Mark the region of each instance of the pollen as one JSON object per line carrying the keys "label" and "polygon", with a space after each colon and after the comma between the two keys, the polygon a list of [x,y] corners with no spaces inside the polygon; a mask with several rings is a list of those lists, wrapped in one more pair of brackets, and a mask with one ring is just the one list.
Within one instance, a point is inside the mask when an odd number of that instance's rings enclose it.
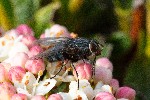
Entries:
{"label": "pollen", "polygon": [[41,69],[38,74],[38,76],[42,76],[43,75],[43,71]]}
{"label": "pollen", "polygon": [[61,31],[56,34],[56,37],[59,37],[64,33],[62,29]]}
{"label": "pollen", "polygon": [[47,82],[42,86],[48,86],[50,83],[51,82]]}
{"label": "pollen", "polygon": [[28,85],[29,81],[30,80],[26,80],[25,85]]}
{"label": "pollen", "polygon": [[79,94],[78,97],[74,100],[82,100],[82,98]]}
{"label": "pollen", "polygon": [[2,46],[5,46],[5,41],[3,41],[1,42]]}

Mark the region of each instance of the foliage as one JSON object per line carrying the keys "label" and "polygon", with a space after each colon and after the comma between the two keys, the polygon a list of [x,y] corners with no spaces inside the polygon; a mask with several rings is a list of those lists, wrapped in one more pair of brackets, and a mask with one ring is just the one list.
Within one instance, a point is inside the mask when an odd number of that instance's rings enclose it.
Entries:
{"label": "foliage", "polygon": [[[66,26],[69,30],[69,31],[77,33],[81,36],[96,38],[100,35],[99,34],[103,35],[105,42],[104,50],[102,52],[102,56],[110,57],[115,67],[114,70],[114,76],[121,81],[121,84],[128,85],[134,88],[137,92],[137,99],[143,100],[150,99],[150,89],[148,89],[149,84],[150,72],[150,46],[150,20],[149,22],[150,13],[149,8],[150,2],[147,0],[147,2],[140,5],[134,8],[131,4],[137,0],[114,0],[113,2],[109,0],[52,0],[48,1],[40,0],[0,0],[0,33],[11,29],[16,27],[20,24],[27,24],[31,26],[35,32],[36,37],[38,37],[43,33],[45,29],[56,23]],[[147,16],[141,18],[141,21],[137,22],[139,26],[136,27],[134,20],[137,21],[135,17],[133,17],[135,11],[140,11],[140,7],[143,7],[148,10],[142,12]],[[132,28],[136,34],[132,35]],[[135,35],[136,39],[132,39]],[[48,4],[44,4],[44,2]]]}

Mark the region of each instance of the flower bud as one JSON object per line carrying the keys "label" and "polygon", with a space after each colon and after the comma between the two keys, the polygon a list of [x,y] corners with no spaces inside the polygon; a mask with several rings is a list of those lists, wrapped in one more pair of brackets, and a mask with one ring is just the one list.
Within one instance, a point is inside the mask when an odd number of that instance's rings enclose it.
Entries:
{"label": "flower bud", "polygon": [[111,87],[112,85],[113,89],[113,93],[114,93],[118,90],[119,86],[119,83],[117,79],[111,79],[110,84]]}
{"label": "flower bud", "polygon": [[120,98],[125,98],[131,100],[135,100],[135,96],[136,94],[135,90],[129,87],[124,86],[126,87],[121,87],[117,90],[116,95],[115,97],[119,99]]}
{"label": "flower bud", "polygon": [[115,98],[111,93],[107,92],[99,92],[96,96],[94,100],[117,100]]}
{"label": "flower bud", "polygon": [[37,60],[27,60],[26,65],[25,63],[25,67],[26,69],[34,74],[38,74],[40,70],[41,71],[44,71],[45,69],[45,65],[43,60],[39,59]]}
{"label": "flower bud", "polygon": [[18,93],[20,94],[14,94],[11,99],[12,100],[28,100],[26,95],[24,94]]}
{"label": "flower bud", "polygon": [[112,78],[112,71],[111,70],[104,67],[98,66],[96,66],[95,69],[95,75],[94,82],[96,83],[100,81],[101,81],[106,84],[109,84]]}
{"label": "flower bud", "polygon": [[63,100],[62,96],[59,94],[53,94],[49,96],[47,100]]}
{"label": "flower bud", "polygon": [[45,34],[44,33],[40,35],[40,39],[43,38],[45,38]]}
{"label": "flower bud", "polygon": [[11,66],[18,66],[25,67],[25,64],[28,59],[29,58],[27,54],[23,52],[18,52],[13,58],[11,62]]}
{"label": "flower bud", "polygon": [[104,57],[102,58],[100,58],[96,60],[96,66],[99,66],[104,67],[111,70],[112,72],[113,70],[113,66],[109,59]]}
{"label": "flower bud", "polygon": [[130,99],[121,98],[119,99],[116,100],[128,100]]}
{"label": "flower bud", "polygon": [[32,47],[31,48],[29,52],[28,51],[28,56],[31,57],[32,57],[38,54],[44,50],[40,47],[41,46],[36,45]]}
{"label": "flower bud", "polygon": [[5,68],[8,73],[11,67],[12,67],[11,64],[3,62],[0,64]]}
{"label": "flower bud", "polygon": [[24,35],[21,41],[22,42],[29,48],[31,48],[34,44],[35,39],[36,40],[34,36],[28,35],[25,36]]}
{"label": "flower bud", "polygon": [[0,83],[0,100],[10,100],[12,96],[16,93],[16,89],[11,83],[7,82],[2,82],[4,83]]}
{"label": "flower bud", "polygon": [[[86,62],[84,63],[85,62],[81,63],[80,63],[75,66],[76,70],[78,74],[78,78],[81,79],[85,79],[89,80],[91,78],[92,74],[92,65]],[[76,78],[77,78],[77,76],[75,71],[74,69],[73,73]]]}
{"label": "flower bud", "polygon": [[40,95],[35,95],[37,96],[34,96],[30,99],[33,100],[46,100],[44,96]]}
{"label": "flower bud", "polygon": [[8,53],[9,58],[10,58],[14,56],[19,52],[23,52],[27,53],[29,50],[27,46],[21,42],[16,42],[11,48],[9,51],[9,55]]}
{"label": "flower bud", "polygon": [[45,32],[45,37],[70,37],[70,35],[66,27],[56,24],[54,25],[49,29],[48,28]]}
{"label": "flower bud", "polygon": [[21,35],[32,35],[33,36],[34,35],[32,29],[28,26],[26,24],[23,24],[19,25],[16,29],[16,31]]}
{"label": "flower bud", "polygon": [[8,77],[8,73],[4,66],[1,64],[0,65],[0,82],[4,82],[9,80]]}
{"label": "flower bud", "polygon": [[26,72],[26,70],[20,66],[13,66],[15,67],[11,67],[8,73],[9,75],[9,79],[13,82],[17,81],[21,82],[21,81],[24,76]]}

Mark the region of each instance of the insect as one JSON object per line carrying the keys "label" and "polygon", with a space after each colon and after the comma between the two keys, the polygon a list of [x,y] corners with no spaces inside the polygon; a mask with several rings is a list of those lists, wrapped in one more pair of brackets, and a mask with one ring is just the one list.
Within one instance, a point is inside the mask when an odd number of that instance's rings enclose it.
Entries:
{"label": "insect", "polygon": [[[88,60],[88,57],[93,56],[94,56],[94,59],[96,59],[96,56],[100,55],[102,50],[102,45],[97,42],[96,40],[79,37],[77,38],[60,37],[59,37],[48,37],[50,38],[45,38],[37,40],[36,43],[37,43],[44,46],[50,46],[52,47],[43,52],[31,58],[32,59],[46,59],[50,62],[61,61],[63,62],[67,60],[71,62],[74,69],[75,69],[73,63],[79,61],[77,60],[82,60],[84,61],[85,59]],[[57,72],[55,76],[51,77],[53,78],[59,73],[65,64],[64,63],[58,72]],[[76,71],[77,77],[78,75]]]}

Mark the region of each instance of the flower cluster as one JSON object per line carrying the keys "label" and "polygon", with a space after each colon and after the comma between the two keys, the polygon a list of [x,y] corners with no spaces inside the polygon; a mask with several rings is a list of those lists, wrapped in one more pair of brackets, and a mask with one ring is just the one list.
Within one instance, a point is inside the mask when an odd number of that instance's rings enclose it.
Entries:
{"label": "flower cluster", "polygon": [[[31,28],[26,25],[22,24],[15,29],[13,29],[5,33],[0,39],[0,96],[0,100],[58,100],[117,100],[134,100],[136,94],[135,90],[131,88],[126,86],[120,87],[117,79],[112,79],[113,66],[111,62],[110,62],[108,58],[100,58],[96,60],[95,69],[95,76],[92,76],[92,70],[93,65],[88,62],[90,61],[79,61],[74,64],[76,71],[72,68],[70,62],[65,66],[58,75],[52,79],[49,77],[53,77],[57,73],[61,66],[61,62],[48,62],[41,59],[35,60],[28,59],[44,51],[45,48],[43,48],[37,44],[34,43],[35,40],[34,33]],[[44,33],[39,38],[52,37],[66,37],[73,38],[77,35],[73,33],[69,33],[67,29],[63,26],[55,24],[50,29],[46,29]],[[66,84],[65,90],[54,92],[55,90],[59,90],[61,84]],[[77,81],[79,78],[79,88]],[[76,72],[79,74],[77,78]]]}

